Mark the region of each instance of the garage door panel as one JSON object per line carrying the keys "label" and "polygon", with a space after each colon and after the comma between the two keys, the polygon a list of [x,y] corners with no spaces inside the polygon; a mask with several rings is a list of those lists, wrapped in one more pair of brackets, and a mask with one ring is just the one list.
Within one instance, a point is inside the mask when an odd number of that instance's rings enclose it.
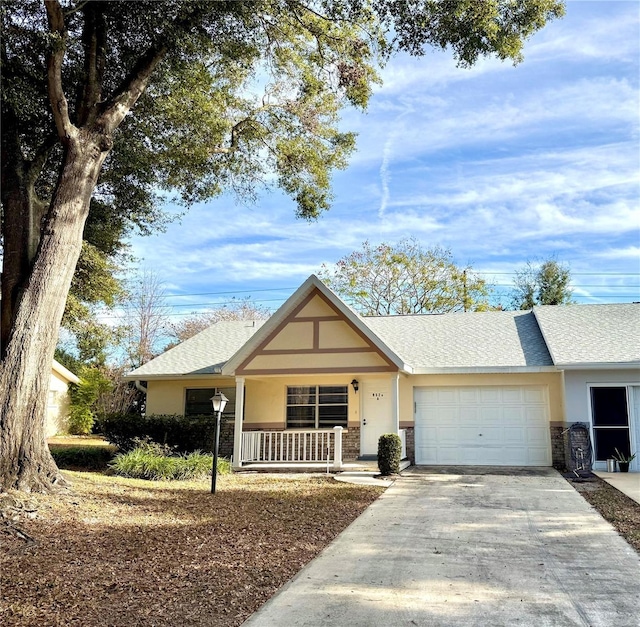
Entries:
{"label": "garage door panel", "polygon": [[539,387],[537,388],[525,388],[524,393],[524,398],[525,402],[530,403],[534,403],[545,404],[544,388]]}
{"label": "garage door panel", "polygon": [[458,405],[459,399],[457,390],[454,388],[441,388],[437,393],[437,403],[444,405]]}
{"label": "garage door panel", "polygon": [[479,402],[483,404],[487,404],[492,403],[499,404],[501,401],[501,388],[478,388],[479,392]]}
{"label": "garage door panel", "polygon": [[511,388],[509,389],[503,389],[502,394],[502,402],[505,404],[521,404],[523,395],[521,388]]}
{"label": "garage door panel", "polygon": [[417,388],[414,393],[416,404],[415,428],[416,448],[416,464],[549,466],[551,462],[550,437],[547,400],[544,386],[479,386],[475,387],[445,388]]}
{"label": "garage door panel", "polygon": [[478,401],[478,390],[474,388],[458,388],[458,399],[460,403],[464,405],[475,406]]}

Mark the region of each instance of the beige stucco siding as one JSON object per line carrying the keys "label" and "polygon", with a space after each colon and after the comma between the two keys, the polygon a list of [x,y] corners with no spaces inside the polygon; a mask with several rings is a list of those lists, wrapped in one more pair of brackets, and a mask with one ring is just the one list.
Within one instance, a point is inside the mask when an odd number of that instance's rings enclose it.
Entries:
{"label": "beige stucco siding", "polygon": [[338,320],[334,321],[319,321],[319,349],[360,348],[369,346],[368,342],[358,334],[344,321]]}
{"label": "beige stucco siding", "polygon": [[507,386],[542,385],[546,387],[548,391],[550,422],[563,422],[565,413],[563,398],[561,373],[551,372],[548,373],[492,374],[418,375],[401,377],[399,394],[400,418],[401,426],[407,426],[414,423],[414,401],[413,388],[427,386],[439,387],[450,386],[458,387],[463,386]]}
{"label": "beige stucco siding", "polygon": [[312,321],[304,321],[298,322],[292,321],[282,328],[274,338],[265,346],[265,350],[281,350],[304,349],[313,349],[314,331],[314,326]]}
{"label": "beige stucco siding", "polygon": [[320,296],[316,295],[299,311],[296,315],[297,318],[308,317],[325,317],[327,316],[336,317],[340,315],[335,309]]}
{"label": "beige stucco siding", "polygon": [[215,377],[209,378],[181,378],[177,380],[151,380],[147,382],[147,405],[146,414],[151,415],[163,414],[174,415],[184,415],[186,390],[192,388],[235,387],[235,379],[228,377]]}
{"label": "beige stucco siding", "polygon": [[354,378],[350,375],[316,375],[314,376],[295,376],[277,377],[266,379],[246,379],[245,384],[245,405],[244,428],[280,429],[285,428],[286,418],[286,394],[288,386],[333,385],[348,385],[348,426],[359,426],[359,399],[349,382]]}

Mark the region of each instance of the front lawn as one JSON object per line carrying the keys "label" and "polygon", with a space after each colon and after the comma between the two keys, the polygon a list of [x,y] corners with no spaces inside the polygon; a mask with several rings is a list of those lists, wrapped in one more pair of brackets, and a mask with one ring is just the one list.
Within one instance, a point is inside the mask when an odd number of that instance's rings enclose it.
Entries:
{"label": "front lawn", "polygon": [[72,487],[58,495],[31,495],[28,505],[35,512],[14,523],[27,537],[2,529],[0,563],[0,623],[9,625],[90,626],[238,626],[365,509],[384,489],[339,483],[325,476],[240,474],[218,477],[217,495],[209,494],[210,482],[150,482],[79,472],[64,472]]}

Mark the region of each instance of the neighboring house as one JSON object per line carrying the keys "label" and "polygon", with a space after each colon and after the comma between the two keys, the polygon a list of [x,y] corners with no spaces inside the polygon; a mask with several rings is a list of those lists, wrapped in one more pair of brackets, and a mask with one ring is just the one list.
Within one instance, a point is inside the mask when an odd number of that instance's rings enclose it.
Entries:
{"label": "neighboring house", "polygon": [[[379,435],[393,431],[402,437],[404,455],[417,464],[459,465],[560,466],[566,462],[566,429],[569,422],[591,423],[590,408],[571,405],[571,412],[565,410],[566,360],[547,347],[538,318],[552,308],[568,328],[581,323],[570,311],[588,310],[591,306],[542,307],[528,312],[518,311],[372,317],[359,316],[315,276],[311,276],[267,322],[220,322],[129,374],[126,379],[147,381],[149,414],[198,414],[211,412],[210,398],[219,388],[230,398],[223,436],[236,466],[253,461],[325,460],[327,455],[349,459],[376,455]],[[640,322],[640,305],[610,305],[626,322],[630,345],[626,359],[624,387],[635,399],[639,380],[640,348],[632,329]],[[637,449],[640,412],[630,404],[628,431],[631,448]],[[550,317],[542,324],[545,337],[561,338],[567,330],[550,331],[561,325]],[[610,439],[595,421],[599,454],[609,454]],[[585,333],[572,329],[581,339],[571,342],[579,349]],[[586,316],[596,322],[598,312]],[[601,315],[607,317],[610,311],[602,308]]]}
{"label": "neighboring house", "polygon": [[47,411],[45,430],[46,438],[59,434],[67,432],[67,422],[69,407],[69,401],[68,388],[70,383],[77,384],[80,382],[79,378],[61,364],[54,360],[52,366],[48,396]]}
{"label": "neighboring house", "polygon": [[589,424],[595,452],[595,469],[605,470],[607,458],[617,449],[627,456],[631,451],[638,453],[629,470],[640,471],[640,303],[591,305],[560,307],[550,306],[535,307],[534,311],[555,366],[563,373],[567,422],[583,421]]}

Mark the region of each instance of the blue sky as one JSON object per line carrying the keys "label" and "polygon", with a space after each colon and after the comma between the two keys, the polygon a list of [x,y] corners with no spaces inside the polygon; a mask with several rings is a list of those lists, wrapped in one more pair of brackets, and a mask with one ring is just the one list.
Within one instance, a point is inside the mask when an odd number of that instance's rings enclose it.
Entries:
{"label": "blue sky", "polygon": [[293,202],[279,193],[264,193],[254,206],[242,206],[228,196],[195,206],[165,233],[131,240],[132,253],[163,280],[176,316],[246,296],[274,310],[307,276],[360,247],[363,241],[392,243],[412,235],[424,245],[450,248],[457,263],[470,264],[502,294],[525,261],[553,257],[571,266],[576,301],[582,303],[640,301],[640,2],[568,1],[566,18],[552,23],[527,42],[524,63],[517,66],[486,58],[469,70],[456,68],[448,53],[435,52],[417,60],[402,55],[389,62],[367,112],[345,111],[342,126],[358,133],[358,150],[347,169],[334,175],[334,207],[313,224],[295,220]]}

